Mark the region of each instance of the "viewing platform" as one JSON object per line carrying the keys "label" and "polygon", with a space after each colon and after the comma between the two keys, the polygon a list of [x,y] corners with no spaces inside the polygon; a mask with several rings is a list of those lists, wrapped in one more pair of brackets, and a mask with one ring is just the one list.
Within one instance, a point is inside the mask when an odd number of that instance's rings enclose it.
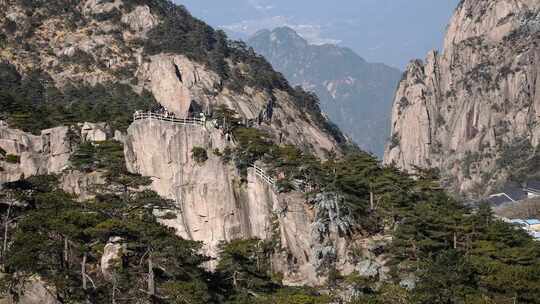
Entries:
{"label": "viewing platform", "polygon": [[188,126],[198,126],[205,127],[205,119],[192,117],[188,118],[179,118],[169,115],[150,112],[135,112],[133,116],[133,121],[142,120],[153,120],[169,122],[174,124]]}

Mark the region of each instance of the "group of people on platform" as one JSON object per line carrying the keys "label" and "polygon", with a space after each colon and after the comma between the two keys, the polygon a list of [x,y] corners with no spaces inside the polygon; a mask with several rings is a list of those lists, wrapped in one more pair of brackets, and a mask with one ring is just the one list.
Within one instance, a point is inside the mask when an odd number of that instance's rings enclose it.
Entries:
{"label": "group of people on platform", "polygon": [[[229,129],[225,127],[219,125],[217,119],[211,119],[212,115],[207,114],[203,112],[197,113],[190,113],[190,118],[199,119],[202,123],[205,128],[207,123],[205,122],[210,121],[213,127],[217,129],[221,129],[226,140],[227,141],[234,141],[233,137]],[[174,112],[170,112],[166,107],[160,106],[150,109],[149,113],[172,119],[177,118]],[[146,113],[143,111],[138,110],[133,113],[137,116]]]}

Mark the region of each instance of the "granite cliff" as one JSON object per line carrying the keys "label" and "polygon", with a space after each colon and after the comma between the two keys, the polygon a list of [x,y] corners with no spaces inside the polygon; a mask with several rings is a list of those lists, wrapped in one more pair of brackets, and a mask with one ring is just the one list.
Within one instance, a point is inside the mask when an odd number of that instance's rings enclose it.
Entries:
{"label": "granite cliff", "polygon": [[[248,169],[247,183],[233,163],[225,163],[218,154],[237,145],[220,129],[208,122],[206,126],[186,126],[158,120],[139,120],[131,123],[132,113],[148,94],[153,107],[162,107],[179,119],[203,113],[210,115],[221,108],[230,111],[239,122],[264,132],[272,143],[292,145],[321,158],[342,153],[342,146],[348,142],[341,134],[321,113],[313,96],[298,89],[293,89],[262,58],[246,49],[242,44],[223,40],[222,36],[191,16],[181,7],[171,6],[167,2],[121,1],[105,2],[89,1],[54,1],[48,6],[37,4],[31,8],[25,1],[10,1],[0,5],[3,23],[1,56],[5,78],[0,87],[6,88],[8,98],[1,112],[4,121],[0,130],[0,146],[4,152],[1,159],[0,182],[5,183],[36,175],[59,174],[63,190],[86,199],[96,195],[96,186],[105,184],[101,172],[82,172],[72,169],[70,158],[81,143],[115,140],[124,144],[127,170],[153,179],[150,187],[163,197],[174,201],[178,208],[176,218],[162,221],[185,239],[204,242],[203,253],[213,258],[218,258],[218,245],[224,241],[255,238],[280,240],[283,255],[274,257],[275,270],[284,273],[284,281],[294,284],[318,285],[325,282],[325,277],[318,274],[317,265],[322,245],[313,234],[314,212],[302,193],[281,194],[254,174],[253,169]],[[186,44],[172,45],[162,36],[176,21],[193,27],[188,35],[206,35],[197,30],[213,31],[211,37],[202,37],[217,45],[204,50],[210,59],[190,49],[182,49]],[[119,96],[112,96],[103,110],[95,109],[96,87],[118,88],[134,100],[118,101]],[[51,111],[42,125],[55,127],[43,130],[16,114],[28,109]],[[349,273],[355,268],[349,261],[345,239],[335,234],[334,238],[340,263],[339,269]],[[196,147],[208,150],[208,158],[202,165],[193,160],[192,150]],[[74,106],[81,106],[82,112],[70,113],[67,118],[54,119]],[[276,216],[285,205],[298,211],[285,216]],[[32,99],[36,102],[13,109],[20,98]],[[121,119],[107,113],[111,108],[122,107]],[[36,96],[17,95],[27,91],[30,84],[35,84]],[[64,123],[88,118],[94,122]],[[88,112],[104,113],[95,117],[87,117]],[[41,107],[39,103],[56,107],[60,110]],[[24,37],[25,48],[16,44]]]}
{"label": "granite cliff", "polygon": [[[442,191],[433,172],[420,170],[413,177],[391,166],[382,166],[375,156],[352,147],[338,129],[322,115],[315,95],[293,87],[264,59],[243,43],[231,41],[188,13],[186,9],[165,0],[60,0],[42,1],[13,0],[0,2],[0,177],[0,303],[218,303],[418,303],[459,303],[463,302],[534,303],[538,298],[540,245],[523,231],[494,218],[488,210],[471,211]],[[534,22],[526,21],[527,33],[534,33]]]}
{"label": "granite cliff", "polygon": [[538,173],[538,146],[540,142],[540,110],[539,75],[540,5],[538,1],[518,0],[479,1],[465,0],[459,4],[449,25],[442,52],[431,51],[424,62],[417,60],[410,63],[397,90],[392,111],[392,128],[391,139],[386,148],[385,159],[386,164],[394,163],[407,170],[414,170],[415,166],[437,168],[444,178],[444,185],[463,195],[477,197],[490,193],[510,180],[521,182]]}

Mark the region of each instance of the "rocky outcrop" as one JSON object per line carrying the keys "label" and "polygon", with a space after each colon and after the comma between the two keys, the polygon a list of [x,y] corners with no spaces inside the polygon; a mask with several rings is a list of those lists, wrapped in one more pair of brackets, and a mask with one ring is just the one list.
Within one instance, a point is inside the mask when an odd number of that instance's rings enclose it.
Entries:
{"label": "rocky outcrop", "polygon": [[109,13],[115,10],[118,10],[122,4],[121,0],[106,1],[96,0],[87,0],[82,2],[82,11],[83,13],[88,15],[93,14],[100,14]]}
{"label": "rocky outcrop", "polygon": [[106,245],[105,245],[101,259],[101,272],[104,278],[108,281],[112,281],[114,274],[116,268],[121,267],[122,263],[122,258],[125,253],[127,249],[127,245],[123,239],[118,237],[111,237]]}
{"label": "rocky outcrop", "polygon": [[[125,151],[128,168],[132,172],[153,178],[153,189],[161,195],[174,200],[180,209],[177,219],[165,221],[170,225],[176,228],[181,236],[188,239],[205,240],[209,253],[215,256],[216,248],[219,241],[235,239],[247,233],[248,225],[247,220],[241,220],[242,205],[237,204],[236,198],[246,196],[234,185],[239,183],[234,170],[211,152],[215,149],[223,150],[227,144],[218,132],[208,132],[205,128],[176,126],[166,122],[154,121],[137,121],[129,127]],[[199,164],[192,159],[191,154],[192,147],[203,147],[208,150],[209,158],[204,164]]]}
{"label": "rocky outcrop", "polygon": [[144,36],[145,34],[159,23],[158,19],[154,16],[152,14],[149,7],[145,5],[137,6],[137,7],[127,14],[123,14],[121,21],[126,24],[129,25],[130,29],[134,31],[139,33]]}
{"label": "rocky outcrop", "polygon": [[0,303],[5,304],[16,304],[14,303],[23,304],[58,304],[62,303],[56,296],[56,291],[45,283],[42,278],[37,275],[34,275],[26,279],[21,280],[19,286],[12,286],[13,291],[17,292],[17,296],[11,295],[3,299],[0,299]]}
{"label": "rocky outcrop", "polygon": [[10,129],[6,124],[0,127],[0,148],[4,150],[8,156],[13,156],[11,160],[7,157],[0,161],[0,167],[4,169],[0,171],[0,184],[6,182],[14,181],[24,177],[35,175],[55,174],[60,172],[68,166],[68,162],[72,148],[68,135],[69,127],[59,127],[42,131],[40,136],[33,135],[16,129]]}
{"label": "rocky outcrop", "polygon": [[[215,73],[209,72],[202,66],[189,60],[185,56],[179,55],[167,55],[163,54],[150,57],[150,62],[142,65],[138,72],[139,79],[149,84],[150,89],[157,101],[169,111],[174,113],[179,117],[187,117],[192,102],[197,98],[196,102],[208,104],[210,101],[206,98],[206,93],[217,93],[216,87],[219,81],[219,77]],[[210,90],[207,92],[202,91],[206,89]]]}
{"label": "rocky outcrop", "polygon": [[[58,174],[69,168],[69,158],[76,148],[79,142],[96,142],[114,139],[120,141],[124,140],[125,135],[118,131],[112,132],[111,128],[105,123],[92,123],[86,122],[72,127],[64,126],[43,130],[40,135],[34,135],[17,129],[13,129],[4,123],[0,123],[0,151],[4,151],[0,155],[0,184],[18,180],[22,178],[37,175]],[[62,189],[70,193],[76,194],[86,198],[91,197],[94,186],[103,184],[104,180],[100,173],[87,174],[75,171],[70,171],[60,176]]]}
{"label": "rocky outcrop", "polygon": [[[153,181],[152,187],[158,194],[177,202],[176,218],[161,220],[164,224],[175,228],[178,234],[184,238],[204,242],[203,252],[210,257],[218,257],[218,246],[220,242],[241,239],[258,238],[264,240],[273,240],[281,245],[273,261],[274,271],[283,273],[285,282],[292,285],[305,284],[317,285],[323,283],[326,278],[318,272],[326,258],[336,260],[337,268],[345,273],[353,272],[355,267],[349,256],[351,246],[363,246],[359,243],[350,241],[341,237],[336,228],[331,227],[330,238],[321,237],[315,224],[317,215],[316,208],[306,200],[305,193],[277,193],[273,187],[257,176],[252,169],[248,170],[247,183],[242,183],[240,176],[233,164],[224,163],[223,159],[212,151],[221,151],[233,145],[214,127],[182,126],[162,121],[138,120],[130,126],[126,140],[125,152],[128,169],[132,172],[151,177]],[[191,152],[194,147],[204,148],[208,154],[208,159],[202,164],[196,162],[192,157]]]}
{"label": "rocky outcrop", "polygon": [[95,197],[95,194],[99,191],[100,187],[106,184],[106,180],[102,172],[96,172],[86,173],[74,170],[64,171],[60,178],[60,188],[64,191],[71,194],[76,195],[79,201],[84,201]]}
{"label": "rocky outcrop", "polygon": [[[262,121],[257,127],[266,131],[277,141],[281,140],[283,144],[289,143],[310,150],[324,158],[328,151],[339,151],[338,143],[326,132],[321,129],[296,107],[292,98],[288,93],[276,90],[273,95],[247,87],[243,94],[226,89],[220,89],[221,80],[217,74],[181,55],[162,54],[150,57],[150,62],[142,65],[137,72],[139,82],[153,93],[157,101],[169,111],[175,113],[177,117],[187,117],[190,108],[209,113],[223,105],[235,111],[243,121]],[[265,119],[259,119],[262,112],[272,115],[263,115]]]}
{"label": "rocky outcrop", "polygon": [[460,3],[452,19],[447,33],[443,53],[431,52],[424,62],[415,61],[410,64],[397,90],[392,113],[392,138],[386,149],[385,164],[395,163],[406,170],[412,170],[415,166],[440,168],[446,185],[460,193],[472,196],[481,196],[492,191],[505,181],[512,168],[504,164],[513,163],[517,160],[505,159],[526,142],[533,152],[540,142],[540,95],[539,76],[540,50],[537,45],[540,40],[540,2],[533,0],[511,1],[507,0],[487,1],[464,0]]}
{"label": "rocky outcrop", "polygon": [[105,141],[113,137],[113,133],[109,126],[105,123],[93,123],[85,122],[84,124],[80,124],[81,130],[81,138],[83,142],[94,142]]}

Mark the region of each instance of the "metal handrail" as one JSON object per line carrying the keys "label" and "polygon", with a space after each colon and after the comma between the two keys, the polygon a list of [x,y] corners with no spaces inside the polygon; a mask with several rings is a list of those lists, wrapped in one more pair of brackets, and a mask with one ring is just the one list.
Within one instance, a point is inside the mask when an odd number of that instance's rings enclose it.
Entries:
{"label": "metal handrail", "polygon": [[[250,167],[254,169],[255,174],[261,178],[271,186],[275,188],[276,186],[276,180],[267,174],[265,170],[261,168],[254,164],[251,164]],[[308,183],[304,183],[300,180],[295,180],[291,182],[291,184],[294,189],[294,190],[302,192],[307,193],[313,190],[314,188],[312,184]]]}
{"label": "metal handrail", "polygon": [[[137,112],[133,114],[133,121],[149,119],[170,122],[178,124],[185,125],[205,126],[205,120],[201,118],[193,118],[195,117],[187,118],[178,118],[152,112]],[[253,163],[249,166],[254,169],[255,174],[261,178],[272,187],[276,188],[276,180],[267,174],[264,169],[259,167]],[[292,186],[298,190],[300,187],[299,182],[294,182]]]}
{"label": "metal handrail", "polygon": [[203,119],[199,118],[178,118],[160,114],[151,112],[141,112],[137,113],[134,113],[133,118],[134,121],[147,119],[163,121],[170,122],[183,125],[189,125],[204,126],[205,123]]}
{"label": "metal handrail", "polygon": [[259,167],[254,164],[253,164],[249,167],[252,167],[254,170],[256,175],[260,177],[273,187],[275,187],[276,181],[275,183],[275,179],[269,176],[263,169]]}

